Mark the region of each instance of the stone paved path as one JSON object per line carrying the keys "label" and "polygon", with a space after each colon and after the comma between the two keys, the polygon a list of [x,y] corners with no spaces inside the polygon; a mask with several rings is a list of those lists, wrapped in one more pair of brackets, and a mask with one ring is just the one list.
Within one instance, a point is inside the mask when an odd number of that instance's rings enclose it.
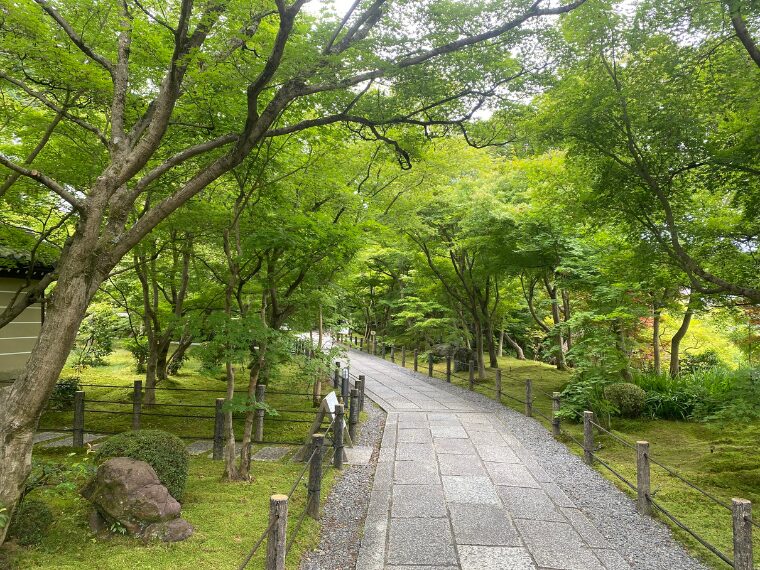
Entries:
{"label": "stone paved path", "polygon": [[468,570],[628,570],[630,566],[554,482],[495,415],[478,409],[476,405],[420,379],[400,367],[356,351],[350,351],[351,373],[366,375],[366,393],[388,412],[387,420],[356,570],[406,569],[423,570],[455,569]]}

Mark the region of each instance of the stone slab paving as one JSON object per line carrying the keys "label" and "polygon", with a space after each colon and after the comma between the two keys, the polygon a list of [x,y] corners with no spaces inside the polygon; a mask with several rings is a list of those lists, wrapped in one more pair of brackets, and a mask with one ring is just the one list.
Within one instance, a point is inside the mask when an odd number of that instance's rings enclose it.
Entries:
{"label": "stone slab paving", "polygon": [[359,446],[357,445],[352,448],[344,448],[346,453],[347,459],[346,463],[350,465],[369,465],[372,456],[373,448],[369,446]]}
{"label": "stone slab paving", "polygon": [[404,569],[409,570],[459,569],[464,570],[630,570],[630,566],[512,435],[499,418],[474,404],[428,383],[394,364],[351,350],[350,357],[352,373],[365,375],[367,394],[387,411],[388,415],[356,570]]}
{"label": "stone slab paving", "polygon": [[209,451],[213,449],[213,440],[200,440],[191,443],[186,446],[187,451],[191,455],[200,455]]}
{"label": "stone slab paving", "polygon": [[67,434],[64,432],[38,432],[33,437],[33,443],[35,444],[47,441],[54,439],[58,439],[63,437]]}
{"label": "stone slab paving", "polygon": [[265,447],[256,452],[251,458],[254,461],[279,461],[294,449],[291,447],[277,446],[275,447]]}
{"label": "stone slab paving", "polygon": [[[42,447],[50,448],[65,447],[73,447],[73,436],[69,436],[65,438],[53,441],[46,441],[39,444]],[[86,444],[107,437],[107,435],[101,434],[83,433],[83,443]]]}

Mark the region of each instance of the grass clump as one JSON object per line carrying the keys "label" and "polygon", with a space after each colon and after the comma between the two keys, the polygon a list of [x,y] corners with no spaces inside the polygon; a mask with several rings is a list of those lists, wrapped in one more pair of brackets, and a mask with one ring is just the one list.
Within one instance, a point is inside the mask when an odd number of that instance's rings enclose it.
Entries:
{"label": "grass clump", "polygon": [[45,537],[48,529],[53,521],[53,514],[51,510],[45,502],[35,499],[25,499],[20,503],[13,516],[8,531],[9,536],[14,539],[20,544],[26,546],[39,544]]}
{"label": "grass clump", "polygon": [[111,458],[118,457],[127,457],[145,462],[152,466],[162,484],[167,487],[170,494],[179,501],[182,499],[188,475],[189,463],[189,455],[181,439],[174,435],[164,431],[147,429],[121,433],[113,436],[104,442],[95,455],[95,462],[99,465]]}

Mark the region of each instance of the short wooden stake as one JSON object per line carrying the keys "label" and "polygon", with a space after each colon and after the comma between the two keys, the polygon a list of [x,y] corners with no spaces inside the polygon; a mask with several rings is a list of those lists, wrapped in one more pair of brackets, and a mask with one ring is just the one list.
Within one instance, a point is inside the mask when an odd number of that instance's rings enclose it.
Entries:
{"label": "short wooden stake", "polygon": [[344,406],[338,403],[335,407],[334,434],[333,436],[334,448],[334,453],[333,464],[336,469],[342,469],[344,449],[344,431],[345,427],[344,412]]}
{"label": "short wooden stake", "polygon": [[[260,444],[263,440],[265,410],[257,408],[254,412],[255,425],[254,428],[254,441]],[[257,403],[263,403],[265,396],[266,386],[262,384],[257,384],[255,391],[255,399]]]}
{"label": "short wooden stake", "polygon": [[452,361],[451,356],[447,356],[446,363],[446,381],[451,384],[451,367]]}
{"label": "short wooden stake", "polygon": [[359,375],[356,384],[355,384],[359,391],[359,410],[360,412],[364,410],[365,392],[365,388],[366,380],[364,375]]}
{"label": "short wooden stake", "polygon": [[401,351],[402,351],[402,355],[401,366],[405,368],[406,366],[406,353],[405,348],[406,347],[402,346]]}
{"label": "short wooden stake", "polygon": [[414,352],[414,371],[417,372],[418,370],[418,349],[415,349]]}
{"label": "short wooden stake", "polygon": [[385,344],[386,343],[382,343],[381,350],[381,355],[382,359],[386,360],[386,352],[387,348]]}
{"label": "short wooden stake", "polygon": [[594,419],[594,413],[591,411],[584,411],[584,462],[588,465],[592,465],[593,463],[594,440],[593,427],[592,423]]}
{"label": "short wooden stake", "polygon": [[377,337],[374,337],[373,340],[372,350],[372,354],[373,356],[377,356],[377,344],[378,342]]}
{"label": "short wooden stake", "polygon": [[142,395],[142,380],[135,380],[133,386],[133,391],[132,430],[136,431],[140,429],[141,421]]}
{"label": "short wooden stake", "polygon": [[391,362],[395,363],[395,347],[393,346],[391,346],[390,351],[390,358]]}
{"label": "short wooden stake", "polygon": [[561,407],[560,392],[553,392],[552,397],[552,433],[555,438],[560,437],[561,433],[561,426],[559,414]]}
{"label": "short wooden stake", "polygon": [[288,511],[288,496],[277,494],[270,497],[269,523],[271,527],[267,540],[267,547],[266,570],[285,570],[286,540],[286,535]]}
{"label": "short wooden stake", "polygon": [[496,398],[498,402],[501,402],[502,394],[502,372],[500,368],[497,368],[495,374],[495,382]]}
{"label": "short wooden stake", "polygon": [[752,518],[752,504],[749,500],[738,498],[732,498],[733,541],[734,570],[753,570]]}
{"label": "short wooden stake", "polygon": [[525,414],[528,418],[533,416],[533,399],[532,380],[528,379],[525,382]]}
{"label": "short wooden stake", "polygon": [[433,376],[434,361],[433,356],[434,355],[430,354],[428,356],[428,376],[432,378]]}
{"label": "short wooden stake", "polygon": [[468,364],[469,378],[469,382],[468,380],[470,390],[474,390],[474,363],[471,359]]}
{"label": "short wooden stake", "polygon": [[212,460],[220,460],[223,458],[224,432],[224,418],[223,407],[225,399],[223,398],[217,398],[215,401],[215,415],[214,428],[213,445]]}
{"label": "short wooden stake", "polygon": [[309,471],[307,507],[307,514],[314,519],[318,520],[320,516],[321,489],[324,434],[320,433],[312,434],[312,453]]}
{"label": "short wooden stake", "polygon": [[338,360],[335,364],[335,367],[333,381],[333,388],[337,390],[340,386],[340,363]]}
{"label": "short wooden stake", "polygon": [[650,472],[649,449],[649,443],[645,441],[636,441],[637,461],[637,510],[640,514],[647,515],[651,515],[650,488]]}
{"label": "short wooden stake", "polygon": [[353,388],[350,393],[349,423],[349,435],[352,441],[354,441],[356,436],[356,427],[359,421],[359,389]]}
{"label": "short wooden stake", "polygon": [[73,433],[72,442],[74,448],[82,448],[84,445],[84,415],[85,393],[84,391],[76,391],[74,395],[74,404]]}
{"label": "short wooden stake", "polygon": [[364,338],[363,337],[359,339],[359,350],[362,351],[363,351],[364,347],[363,349],[364,342]]}

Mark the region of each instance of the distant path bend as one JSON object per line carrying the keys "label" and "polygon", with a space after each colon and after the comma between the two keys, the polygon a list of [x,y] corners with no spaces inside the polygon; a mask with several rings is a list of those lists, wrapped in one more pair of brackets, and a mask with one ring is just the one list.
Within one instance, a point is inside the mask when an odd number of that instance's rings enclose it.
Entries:
{"label": "distant path bend", "polygon": [[[365,374],[367,395],[388,413],[356,570],[454,570],[627,570],[631,569],[676,570],[705,569],[672,540],[664,526],[635,512],[633,502],[557,442],[536,422],[483,397],[439,381],[427,378],[383,360],[351,349],[349,356],[352,375]],[[571,487],[579,493],[564,492]]]}

